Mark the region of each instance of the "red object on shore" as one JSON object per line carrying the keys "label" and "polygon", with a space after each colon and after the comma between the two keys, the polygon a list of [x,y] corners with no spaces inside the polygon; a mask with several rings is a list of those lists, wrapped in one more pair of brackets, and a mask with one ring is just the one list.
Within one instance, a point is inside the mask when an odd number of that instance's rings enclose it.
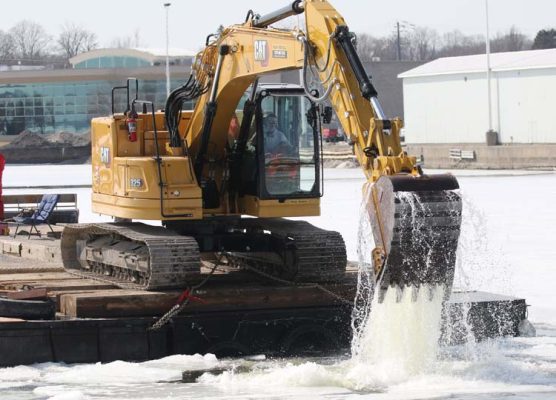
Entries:
{"label": "red object on shore", "polygon": [[5,159],[1,153],[0,154],[0,220],[4,220],[4,205],[2,199],[2,174],[4,169],[5,163]]}
{"label": "red object on shore", "polygon": [[323,128],[322,130],[322,134],[323,138],[326,142],[330,142],[330,141],[334,142],[338,141],[339,137],[338,133],[338,129],[330,128]]}

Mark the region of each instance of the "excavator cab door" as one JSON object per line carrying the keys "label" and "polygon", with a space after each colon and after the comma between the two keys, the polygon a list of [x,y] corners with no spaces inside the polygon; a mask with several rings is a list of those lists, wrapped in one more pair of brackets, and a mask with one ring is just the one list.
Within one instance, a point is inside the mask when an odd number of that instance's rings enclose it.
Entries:
{"label": "excavator cab door", "polygon": [[257,133],[256,138],[258,174],[258,198],[265,199],[313,198],[322,196],[322,175],[320,159],[319,123],[317,115],[317,106],[304,96],[303,91],[297,88],[293,89],[278,88],[260,91],[257,101],[256,124]]}

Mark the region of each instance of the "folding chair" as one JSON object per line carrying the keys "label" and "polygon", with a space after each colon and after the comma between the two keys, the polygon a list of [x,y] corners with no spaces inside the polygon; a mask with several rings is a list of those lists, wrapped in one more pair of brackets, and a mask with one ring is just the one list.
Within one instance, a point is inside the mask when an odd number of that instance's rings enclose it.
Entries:
{"label": "folding chair", "polygon": [[40,237],[40,233],[37,228],[37,225],[47,224],[52,232],[54,231],[49,221],[50,217],[58,202],[59,198],[59,194],[44,194],[38,206],[31,216],[27,217],[19,216],[14,217],[13,220],[17,226],[14,235],[16,237],[19,227],[23,225],[31,225],[29,232],[28,239],[31,236],[33,227]]}

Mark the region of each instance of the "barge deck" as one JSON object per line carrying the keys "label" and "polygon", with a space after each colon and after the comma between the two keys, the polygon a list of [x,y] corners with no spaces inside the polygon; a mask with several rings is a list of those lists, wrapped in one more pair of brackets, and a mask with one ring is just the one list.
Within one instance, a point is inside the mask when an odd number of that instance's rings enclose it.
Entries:
{"label": "barge deck", "polygon": [[[174,290],[150,292],[119,289],[109,284],[74,276],[62,270],[58,239],[44,237],[28,239],[2,237],[0,243],[0,367],[45,362],[86,363],[120,360],[137,361],[159,358],[174,354],[213,353],[221,357],[264,353],[268,356],[317,355],[349,352],[351,333],[351,314],[357,279],[355,269],[348,266],[344,278],[330,285],[290,285],[269,281],[245,271],[219,270],[194,295],[181,313],[159,329],[150,329],[156,321],[177,303],[183,292]],[[454,343],[466,339],[471,328],[476,339],[506,335],[518,335],[518,324],[526,318],[527,307],[523,299],[478,292],[453,292],[450,301],[442,338],[444,342]]]}

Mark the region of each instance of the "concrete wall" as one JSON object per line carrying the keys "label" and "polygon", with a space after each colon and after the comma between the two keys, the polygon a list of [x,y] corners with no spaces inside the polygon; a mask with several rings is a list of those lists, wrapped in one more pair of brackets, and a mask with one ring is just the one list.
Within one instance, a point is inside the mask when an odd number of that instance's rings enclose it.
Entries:
{"label": "concrete wall", "polygon": [[[535,144],[527,145],[519,144],[513,145],[487,146],[483,144],[455,143],[453,144],[409,144],[405,146],[407,153],[421,158],[425,168],[452,169],[529,169],[556,170],[556,144]],[[458,159],[450,158],[450,149],[474,151],[475,159]]]}
{"label": "concrete wall", "polygon": [[[488,109],[486,72],[403,78],[405,118],[405,138],[408,143],[485,143],[485,133],[488,129]],[[555,107],[554,96],[556,92],[556,68],[552,69],[534,69],[493,72],[491,86],[493,127],[499,134],[499,140],[501,144],[524,143],[556,143],[556,121],[552,116]]]}

